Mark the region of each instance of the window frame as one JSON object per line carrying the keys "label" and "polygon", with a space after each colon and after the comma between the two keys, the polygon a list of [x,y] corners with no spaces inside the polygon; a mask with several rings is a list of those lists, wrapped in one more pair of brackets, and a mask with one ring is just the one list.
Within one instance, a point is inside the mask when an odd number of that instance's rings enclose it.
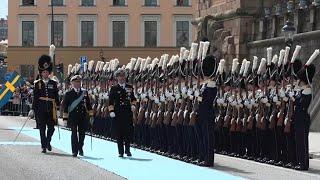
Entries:
{"label": "window frame", "polygon": [[142,2],[144,7],[159,7],[160,5],[160,4],[159,0],[154,0],[156,1],[156,5],[150,5],[152,4],[149,5],[145,4],[147,3],[145,2],[149,0],[141,0],[144,2]]}
{"label": "window frame", "polygon": [[83,5],[82,1],[83,3],[83,0],[80,0],[79,2],[79,6],[84,7],[95,7],[96,5],[96,0],[92,0],[93,2],[93,4],[91,5]]}
{"label": "window frame", "polygon": [[157,42],[156,47],[159,47],[160,46],[161,34],[160,36],[161,32],[160,30],[161,24],[161,15],[142,15],[141,18],[141,46],[144,47],[145,47],[145,21],[156,21],[157,23]]}
{"label": "window frame", "polygon": [[81,33],[81,22],[84,21],[94,21],[94,29],[93,34],[94,32],[94,38],[93,47],[97,46],[97,16],[96,14],[94,15],[78,15],[78,46],[81,47],[82,47],[81,44],[82,40]]}
{"label": "window frame", "polygon": [[124,5],[116,5],[114,4],[114,0],[112,0],[111,5],[111,6],[116,7],[122,7],[127,6],[127,0],[124,0]]}
{"label": "window frame", "polygon": [[[54,5],[56,7],[62,6],[66,6],[65,1],[66,0],[62,0],[62,4],[60,5]],[[49,0],[49,6],[53,5],[52,4],[51,3],[52,0]]]}
{"label": "window frame", "polygon": [[39,15],[18,15],[19,23],[19,46],[23,47],[22,46],[22,22],[25,21],[34,21],[34,46],[38,46],[38,19]]}
{"label": "window frame", "polygon": [[193,18],[193,15],[174,15],[173,20],[173,41],[172,39],[173,43],[172,42],[173,46],[173,47],[177,47],[177,22],[180,21],[188,21],[189,23],[189,41],[188,43],[190,48],[192,42],[193,36],[192,38],[193,32],[192,26],[191,22]]}
{"label": "window frame", "polygon": [[[54,21],[63,21],[63,45],[62,47],[68,46],[67,43],[67,23],[68,25],[67,20],[67,15],[54,15]],[[52,21],[51,15],[48,15],[48,44],[50,47],[51,43],[51,19]]]}
{"label": "window frame", "polygon": [[174,6],[177,7],[191,7],[191,0],[188,0],[188,4],[186,5],[178,5],[178,0],[173,0],[174,2]]}
{"label": "window frame", "polygon": [[25,7],[31,7],[29,6],[33,7],[31,6],[37,6],[37,0],[34,0],[34,4],[32,5],[25,5],[23,4],[23,0],[20,0],[20,6]]}
{"label": "window frame", "polygon": [[109,46],[112,47],[113,47],[113,21],[124,21],[125,23],[125,47],[128,47],[128,39],[129,35],[128,26],[129,15],[109,15],[109,19],[107,25],[109,26],[107,27],[109,30]]}

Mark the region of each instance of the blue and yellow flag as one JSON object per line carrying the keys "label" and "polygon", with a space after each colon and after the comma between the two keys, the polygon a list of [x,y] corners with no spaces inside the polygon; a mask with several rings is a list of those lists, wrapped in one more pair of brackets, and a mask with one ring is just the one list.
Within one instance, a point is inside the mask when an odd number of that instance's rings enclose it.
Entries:
{"label": "blue and yellow flag", "polygon": [[13,72],[11,76],[8,81],[4,84],[0,91],[0,108],[6,104],[10,99],[15,91],[16,87],[18,87],[24,85],[25,81],[22,78],[17,72]]}

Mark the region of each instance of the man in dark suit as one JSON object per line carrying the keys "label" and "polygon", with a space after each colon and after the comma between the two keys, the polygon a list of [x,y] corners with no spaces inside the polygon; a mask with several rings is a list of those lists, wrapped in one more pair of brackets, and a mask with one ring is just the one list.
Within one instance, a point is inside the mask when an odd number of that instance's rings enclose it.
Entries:
{"label": "man in dark suit", "polygon": [[[54,126],[57,122],[57,108],[60,104],[58,93],[57,82],[49,78],[49,75],[52,71],[52,64],[50,56],[42,55],[39,59],[38,64],[38,68],[41,78],[34,82],[34,93],[33,106],[31,112],[28,114],[34,114],[37,119],[39,126],[41,141],[42,153],[46,153],[46,148],[51,152],[52,148],[50,144],[52,136],[54,132]],[[48,129],[46,134],[46,128]]]}
{"label": "man in dark suit", "polygon": [[124,69],[120,69],[115,72],[115,76],[117,79],[118,83],[111,87],[109,101],[109,107],[110,117],[115,119],[115,127],[114,125],[117,141],[118,147],[119,157],[123,157],[124,151],[124,143],[125,145],[125,152],[128,157],[132,156],[130,150],[130,143],[132,139],[133,133],[133,115],[132,111],[133,111],[135,107],[136,101],[134,94],[133,86],[126,83],[126,75]]}
{"label": "man in dark suit", "polygon": [[73,88],[66,92],[63,102],[64,106],[63,121],[67,121],[68,127],[70,127],[72,132],[71,137],[72,151],[72,155],[77,158],[78,152],[80,156],[84,156],[83,149],[84,142],[85,136],[85,132],[89,125],[89,118],[92,125],[93,111],[91,105],[89,97],[88,92],[81,88],[81,75],[76,75],[71,78]]}

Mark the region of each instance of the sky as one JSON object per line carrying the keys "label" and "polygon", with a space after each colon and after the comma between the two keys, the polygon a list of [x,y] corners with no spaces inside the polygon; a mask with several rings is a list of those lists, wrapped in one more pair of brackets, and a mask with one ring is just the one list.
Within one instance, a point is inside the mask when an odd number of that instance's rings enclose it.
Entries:
{"label": "sky", "polygon": [[8,14],[8,0],[0,0],[0,18],[6,18],[6,17]]}

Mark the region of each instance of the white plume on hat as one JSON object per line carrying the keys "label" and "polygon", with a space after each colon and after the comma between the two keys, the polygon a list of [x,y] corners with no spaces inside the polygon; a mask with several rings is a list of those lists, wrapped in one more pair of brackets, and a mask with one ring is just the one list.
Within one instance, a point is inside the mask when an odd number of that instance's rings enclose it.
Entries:
{"label": "white plume on hat", "polygon": [[275,54],[272,59],[272,63],[276,65],[278,61],[278,56],[279,55]]}
{"label": "white plume on hat", "polygon": [[134,69],[136,71],[137,71],[141,64],[142,57],[141,59],[139,56],[135,64]]}
{"label": "white plume on hat", "polygon": [[181,47],[180,50],[180,55],[179,62],[182,63],[184,58],[184,54],[186,50],[186,48],[185,47]]}
{"label": "white plume on hat", "polygon": [[265,69],[266,63],[266,59],[264,58],[262,58],[257,72],[258,75],[261,75],[262,71],[266,70]]}
{"label": "white plume on hat", "polygon": [[94,64],[94,60],[90,60],[92,61],[89,61],[88,68],[89,71],[93,71],[92,70]]}
{"label": "white plume on hat", "polygon": [[191,61],[193,61],[195,58],[197,54],[196,55],[198,44],[199,43],[192,43],[191,46],[189,57],[188,59]]}
{"label": "white plume on hat", "polygon": [[109,64],[109,62],[106,62],[103,68],[103,71],[106,72],[108,68]]}
{"label": "white plume on hat", "polygon": [[239,74],[242,75],[243,75],[244,70],[245,66],[247,60],[245,59],[243,59],[242,63]]}
{"label": "white plume on hat", "polygon": [[247,76],[250,65],[250,61],[246,61],[246,62],[243,75],[245,78]]}
{"label": "white plume on hat", "polygon": [[95,68],[95,72],[99,72],[97,71],[99,70],[101,61],[98,61]]}
{"label": "white plume on hat", "polygon": [[253,60],[252,71],[253,72],[257,69],[258,63],[258,57],[257,56],[253,56]]}
{"label": "white plume on hat", "polygon": [[56,49],[54,45],[52,43],[49,48],[49,56],[51,57],[51,61],[53,61],[53,58],[55,53],[55,49]]}
{"label": "white plume on hat", "polygon": [[298,56],[299,53],[301,49],[301,46],[297,45],[291,59],[291,63],[295,63],[294,62]]}
{"label": "white plume on hat", "polygon": [[86,62],[84,63],[83,64],[83,72],[86,72],[88,68],[87,65],[88,67],[88,63]]}
{"label": "white plume on hat", "polygon": [[135,58],[131,58],[130,69],[130,71],[134,70],[135,65],[137,61],[137,59]]}
{"label": "white plume on hat", "polygon": [[186,60],[187,60],[187,59],[189,55],[189,51],[187,50],[184,51],[183,59]]}
{"label": "white plume on hat", "polygon": [[234,60],[233,58],[232,69],[231,71],[233,75],[234,74],[237,68],[238,64],[238,59],[235,58]]}
{"label": "white plume on hat", "polygon": [[221,59],[219,63],[217,73],[218,71],[220,75],[223,74],[224,69],[225,61],[224,59]]}
{"label": "white plume on hat", "polygon": [[267,48],[267,64],[268,66],[271,65],[272,57],[272,47],[268,47],[270,48]]}
{"label": "white plume on hat", "polygon": [[320,53],[319,49],[316,49],[313,54],[312,54],[308,60],[305,65],[308,66],[315,60]]}
{"label": "white plume on hat", "polygon": [[290,47],[287,46],[285,50],[285,52],[283,61],[283,65],[286,65],[287,64],[290,51]]}
{"label": "white plume on hat", "polygon": [[200,41],[200,43],[198,51],[197,59],[200,60],[201,60],[201,57],[203,52],[204,42],[202,41]]}
{"label": "white plume on hat", "polygon": [[278,62],[278,66],[279,68],[282,64],[284,59],[285,54],[285,50],[281,49],[283,50],[280,50],[279,58]]}
{"label": "white plume on hat", "polygon": [[202,60],[205,59],[206,55],[210,45],[210,42],[207,41],[205,42],[204,43],[202,51]]}
{"label": "white plume on hat", "polygon": [[99,71],[102,71],[103,69],[103,65],[104,67],[105,62],[101,62],[100,64]]}
{"label": "white plume on hat", "polygon": [[67,70],[68,74],[69,76],[71,72],[73,67],[70,63],[68,66],[68,72]]}

